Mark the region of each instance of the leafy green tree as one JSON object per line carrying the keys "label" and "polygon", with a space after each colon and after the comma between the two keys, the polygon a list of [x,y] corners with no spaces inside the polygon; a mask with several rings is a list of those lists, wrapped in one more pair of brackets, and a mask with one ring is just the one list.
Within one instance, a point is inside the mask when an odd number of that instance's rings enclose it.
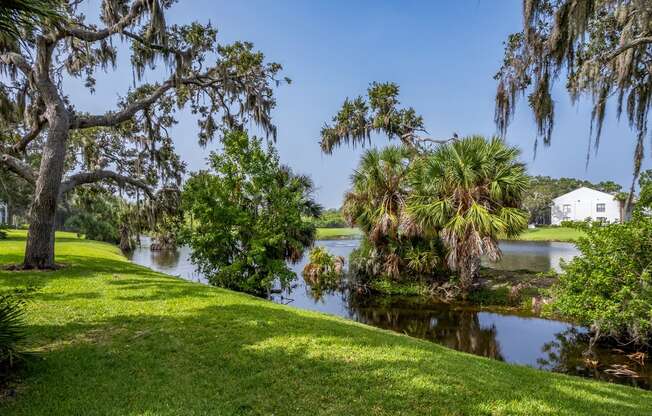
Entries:
{"label": "leafy green tree", "polygon": [[558,77],[563,73],[566,77],[566,88],[574,103],[584,96],[593,99],[590,139],[597,151],[599,144],[608,101],[614,96],[617,118],[625,111],[630,124],[636,131],[633,178],[626,204],[626,216],[631,210],[636,181],[641,169],[649,110],[652,105],[652,70],[652,13],[649,0],[525,0],[523,4],[524,26],[521,32],[510,35],[507,41],[503,65],[495,77],[498,81],[495,118],[500,131],[504,134],[515,112],[517,99],[528,90],[528,101],[536,120],[538,135],[535,145],[541,137],[546,145],[550,144],[554,123],[555,107],[551,92]]}
{"label": "leafy green tree", "polygon": [[637,203],[637,210],[641,212],[649,215],[652,211],[652,169],[649,169],[641,173],[639,180],[639,184],[640,188],[639,197]]}
{"label": "leafy green tree", "polygon": [[[30,209],[29,228],[24,268],[54,268],[54,244],[55,214],[62,195],[81,185],[107,181],[153,198],[157,190],[178,186],[183,168],[176,155],[168,131],[176,122],[176,111],[189,110],[198,118],[200,144],[206,144],[226,129],[239,128],[249,123],[257,124],[269,137],[276,137],[270,114],[275,104],[273,89],[279,82],[280,65],[266,62],[263,55],[247,42],[237,42],[228,45],[217,43],[217,29],[210,24],[165,25],[165,15],[173,0],[103,0],[91,20],[99,24],[88,23],[78,0],[62,0],[62,16],[60,22],[51,25],[40,20],[32,27],[23,28],[20,41],[0,49],[0,71],[7,76],[0,83],[0,163],[32,185],[34,190]],[[65,79],[80,79],[90,92],[94,91],[96,71],[116,69],[119,43],[129,48],[134,80],[133,87],[124,93],[114,109],[103,114],[88,114],[80,111],[65,90]],[[169,77],[150,83],[144,81],[147,70],[160,65],[167,66]],[[28,162],[30,155],[40,155],[37,170]],[[76,156],[81,152],[88,163],[75,165]],[[157,79],[148,73],[147,79]]]}
{"label": "leafy green tree", "polygon": [[316,218],[321,212],[321,207],[312,199],[313,183],[308,177],[294,174],[289,168],[280,165],[277,153],[271,145],[265,150],[261,140],[250,137],[243,131],[232,131],[225,135],[223,153],[212,153],[209,159],[212,171],[201,171],[192,175],[185,185],[182,196],[184,209],[193,216],[195,226],[188,234],[187,241],[193,250],[192,259],[200,271],[204,273],[212,284],[263,296],[277,279],[284,287],[294,278],[294,274],[287,265],[287,261],[295,263],[302,258],[304,250],[314,242],[315,228],[305,217]]}
{"label": "leafy green tree", "polygon": [[635,213],[632,221],[621,224],[611,224],[600,227],[585,227],[586,237],[581,238],[575,243],[582,254],[563,266],[563,272],[553,290],[554,298],[553,309],[557,312],[590,326],[596,339],[611,337],[623,342],[648,345],[652,339],[652,274],[649,267],[652,262],[652,218]]}
{"label": "leafy green tree", "polygon": [[507,145],[501,139],[495,138],[488,140],[480,136],[471,136],[440,147],[434,152],[416,160],[409,177],[412,191],[407,201],[407,210],[411,218],[423,229],[440,230],[445,245],[448,251],[447,260],[450,267],[460,273],[460,287],[465,294],[479,274],[481,256],[486,255],[493,260],[498,260],[501,255],[497,240],[502,236],[515,236],[527,226],[527,213],[519,208],[528,183],[524,165],[518,161],[519,149]]}

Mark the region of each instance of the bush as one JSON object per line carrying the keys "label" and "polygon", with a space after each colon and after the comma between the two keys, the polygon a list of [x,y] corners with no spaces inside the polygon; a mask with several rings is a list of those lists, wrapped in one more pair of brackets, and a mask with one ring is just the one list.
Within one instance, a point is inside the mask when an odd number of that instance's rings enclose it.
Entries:
{"label": "bush", "polygon": [[20,345],[24,341],[26,333],[24,319],[24,301],[12,295],[2,295],[0,298],[0,375],[4,374],[10,369],[14,367],[17,362],[24,358],[24,354],[21,351]]}
{"label": "bush", "polygon": [[577,245],[582,254],[563,266],[563,272],[553,290],[554,297],[553,310],[591,327],[595,338],[611,337],[621,341],[648,345],[652,337],[652,264],[652,219],[638,216],[628,223],[585,228],[586,236],[579,239]]}
{"label": "bush", "polygon": [[200,271],[204,273],[211,284],[262,296],[266,295],[276,282],[285,289],[296,276],[287,263],[296,263],[302,258],[304,250],[314,242],[316,228],[304,218],[319,216],[321,208],[313,199],[313,183],[308,177],[296,174],[279,162],[278,154],[270,143],[266,147],[260,139],[248,137],[245,132],[234,131],[226,134],[222,140],[224,148],[222,153],[211,153],[209,160],[211,171],[201,171],[193,174],[186,182],[183,192],[183,206],[194,219],[196,225],[188,231],[185,239],[192,249],[192,260]]}
{"label": "bush", "polygon": [[335,256],[331,254],[323,247],[313,247],[309,254],[309,261],[305,266],[302,273],[306,281],[312,285],[317,286],[331,286],[338,282],[343,272],[344,258],[340,256]]}

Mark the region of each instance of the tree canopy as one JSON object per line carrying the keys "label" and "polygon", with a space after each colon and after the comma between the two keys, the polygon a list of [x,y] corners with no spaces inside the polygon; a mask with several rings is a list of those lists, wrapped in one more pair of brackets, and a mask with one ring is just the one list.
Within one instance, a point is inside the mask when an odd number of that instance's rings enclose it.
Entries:
{"label": "tree canopy", "polygon": [[334,148],[343,144],[349,144],[353,146],[371,144],[372,134],[385,134],[390,140],[398,139],[409,148],[422,149],[430,144],[444,143],[450,140],[440,140],[427,137],[422,117],[411,107],[400,109],[399,88],[397,84],[389,82],[382,83],[372,82],[367,90],[366,97],[360,96],[353,99],[346,98],[341,108],[333,118],[330,124],[325,124],[321,131],[320,147],[324,153],[331,154]]}
{"label": "tree canopy", "polygon": [[616,114],[619,119],[623,112],[636,132],[633,175],[626,211],[630,213],[637,178],[640,172],[647,129],[648,114],[652,101],[652,11],[649,0],[524,0],[523,5],[524,27],[521,32],[510,35],[506,43],[504,63],[496,75],[497,83],[495,120],[500,131],[504,135],[513,117],[518,98],[527,92],[527,100],[536,120],[537,130],[536,146],[541,138],[546,146],[551,142],[555,117],[555,105],[552,94],[553,85],[561,75],[566,77],[566,88],[573,102],[577,102],[581,97],[589,97],[593,102],[587,157],[587,163],[592,145],[596,150],[599,146],[608,103],[613,99],[616,105]]}
{"label": "tree canopy", "polygon": [[[269,114],[275,105],[273,89],[279,82],[280,64],[266,62],[263,54],[247,42],[221,43],[217,37],[217,29],[210,24],[166,25],[166,12],[176,2],[171,0],[103,0],[96,16],[91,20],[79,11],[80,1],[61,1],[61,20],[39,20],[21,29],[21,42],[3,43],[0,48],[0,163],[34,188],[25,266],[46,268],[54,266],[54,212],[62,194],[84,184],[107,181],[154,198],[157,190],[178,186],[184,166],[175,153],[169,131],[176,122],[176,113],[186,108],[198,118],[199,143],[206,144],[227,129],[236,129],[250,122],[260,126],[267,136],[275,139],[276,131]],[[132,87],[124,92],[114,108],[102,114],[89,114],[77,108],[64,89],[63,79],[78,79],[93,93],[98,71],[111,71],[117,68],[119,44],[128,48],[134,77]],[[143,82],[151,67],[166,67],[168,75],[155,82]],[[149,74],[148,79],[156,78],[156,74]]]}
{"label": "tree canopy", "polygon": [[212,284],[264,296],[277,279],[282,286],[287,286],[295,276],[288,266],[287,261],[295,263],[302,258],[304,250],[313,243],[316,232],[314,225],[305,218],[316,218],[321,212],[321,207],[312,199],[313,183],[308,177],[295,174],[288,168],[280,164],[277,153],[271,145],[266,149],[260,139],[251,138],[243,131],[233,131],[223,138],[224,149],[222,153],[212,153],[210,157],[211,171],[196,172],[186,183],[183,192],[183,206],[193,217],[195,226],[190,229],[187,241],[193,250],[192,259]]}

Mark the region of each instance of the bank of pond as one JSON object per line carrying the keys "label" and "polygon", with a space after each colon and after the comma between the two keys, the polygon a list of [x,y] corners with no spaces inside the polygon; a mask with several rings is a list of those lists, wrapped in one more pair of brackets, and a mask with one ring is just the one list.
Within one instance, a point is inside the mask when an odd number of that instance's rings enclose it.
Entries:
{"label": "bank of pond", "polygon": [[[450,348],[510,363],[529,366],[540,369],[635,386],[646,389],[652,389],[652,368],[642,357],[615,346],[593,346],[588,355],[590,339],[586,328],[563,321],[540,318],[536,313],[536,286],[548,286],[551,280],[545,273],[560,271],[560,263],[571,259],[580,253],[573,244],[557,242],[502,241],[503,259],[497,263],[484,262],[483,278],[499,289],[483,292],[470,303],[444,303],[429,295],[387,295],[367,290],[360,290],[345,284],[325,289],[310,284],[300,275],[307,259],[292,266],[297,276],[289,288],[275,290],[269,296],[272,301],[302,309],[324,312],[385,329],[432,341]],[[174,251],[150,251],[146,239],[142,246],[129,255],[132,261],[159,271],[189,280],[207,283],[206,279],[196,271],[190,259],[191,252],[187,246]],[[360,244],[358,239],[342,240],[318,240],[315,245],[325,247],[332,255],[347,257]],[[513,288],[519,286],[518,280],[536,282],[526,286],[535,291],[531,293],[526,289],[515,305],[503,304],[504,298],[496,295],[504,289],[508,295]]]}

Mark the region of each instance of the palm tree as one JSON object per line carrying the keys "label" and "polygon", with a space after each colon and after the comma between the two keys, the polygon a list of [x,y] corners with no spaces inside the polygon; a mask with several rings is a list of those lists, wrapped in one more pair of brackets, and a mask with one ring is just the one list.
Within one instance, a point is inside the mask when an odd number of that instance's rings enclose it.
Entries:
{"label": "palm tree", "polygon": [[375,250],[379,251],[384,271],[393,276],[398,275],[398,265],[401,260],[392,248],[392,242],[397,240],[407,197],[406,181],[408,173],[411,152],[403,146],[390,146],[381,150],[373,149],[368,150],[364,153],[358,166],[351,178],[351,190],[344,196],[343,213],[345,218],[351,225],[360,228]]}
{"label": "palm tree", "polygon": [[481,256],[486,255],[495,262],[502,256],[497,242],[500,236],[516,236],[527,224],[527,212],[519,208],[528,181],[524,165],[517,161],[520,152],[517,148],[508,146],[503,140],[495,137],[489,140],[481,136],[470,136],[442,146],[432,153],[424,155],[415,161],[409,177],[409,183],[412,191],[407,203],[408,216],[424,229],[439,230],[443,241],[448,251],[447,261],[450,268],[460,273],[460,288],[465,296],[479,272]]}
{"label": "palm tree", "polygon": [[61,18],[61,0],[3,0],[0,4],[0,49],[7,49],[23,36],[25,32],[31,32],[42,23],[46,21],[53,22]]}

